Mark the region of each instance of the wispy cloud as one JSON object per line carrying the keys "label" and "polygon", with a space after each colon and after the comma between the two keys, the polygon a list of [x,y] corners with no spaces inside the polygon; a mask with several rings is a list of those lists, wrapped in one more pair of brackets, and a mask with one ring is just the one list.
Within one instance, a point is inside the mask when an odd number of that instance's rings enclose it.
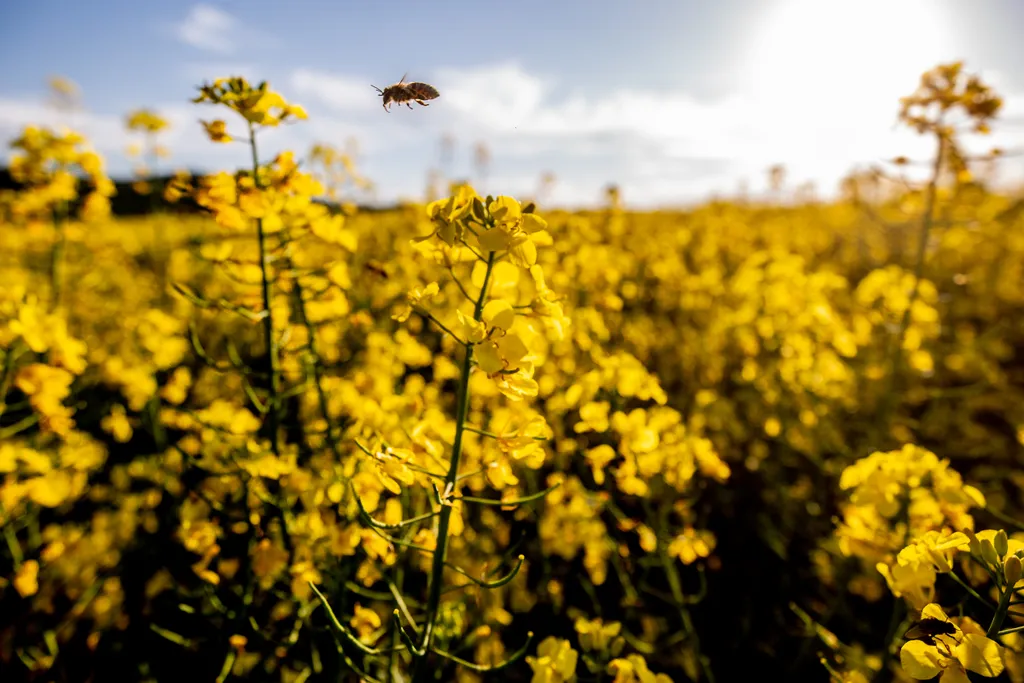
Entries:
{"label": "wispy cloud", "polygon": [[[598,200],[607,182],[620,184],[629,203],[639,206],[691,202],[713,193],[731,193],[745,180],[754,193],[763,188],[768,165],[785,163],[792,186],[811,179],[823,193],[830,193],[850,169],[902,154],[925,160],[933,153],[929,140],[895,126],[896,97],[880,96],[847,107],[833,99],[802,98],[797,112],[773,91],[739,87],[716,99],[698,97],[684,90],[610,89],[598,92],[575,92],[547,75],[530,72],[513,62],[458,69],[450,68],[415,75],[439,88],[441,95],[429,108],[396,109],[385,115],[366,75],[297,68],[279,87],[286,97],[306,106],[311,119],[268,131],[260,148],[265,159],[286,148],[303,154],[315,140],[341,145],[348,137],[357,140],[362,152],[361,170],[378,183],[381,201],[420,194],[429,168],[438,165],[438,143],[445,132],[456,136],[456,157],[447,170],[457,177],[472,177],[471,145],[483,140],[493,156],[483,191],[533,196],[542,172],[551,171],[558,179],[548,200],[575,207]],[[31,99],[0,97],[0,139],[11,139],[23,124],[70,125],[86,134],[98,151],[109,157],[111,171],[118,175],[131,169],[123,151],[128,141],[121,115],[77,112],[70,119]],[[245,161],[236,145],[212,145],[196,120],[215,116],[212,110],[178,102],[152,105],[173,123],[163,142],[175,152],[170,164],[208,171],[237,167]],[[1000,74],[981,74],[1004,95],[1005,106],[991,136],[970,141],[977,152],[996,146],[1011,150],[1024,148],[1024,92],[1014,91]],[[1016,156],[1003,162],[1007,179],[1024,180],[1024,167]]]}
{"label": "wispy cloud", "polygon": [[207,4],[199,4],[192,7],[183,21],[176,25],[176,35],[182,42],[203,50],[224,54],[229,54],[235,52],[235,45],[232,40],[232,34],[236,32],[238,22],[235,17],[220,9]]}
{"label": "wispy cloud", "polygon": [[[380,100],[376,98],[369,79],[348,75],[339,74],[313,69],[301,68],[294,71],[291,76],[291,86],[300,96],[313,98],[330,107],[332,111],[343,113],[367,113],[380,107]],[[387,84],[377,84],[383,88]]]}
{"label": "wispy cloud", "polygon": [[[712,193],[732,193],[743,180],[755,191],[764,186],[767,166],[783,162],[793,185],[811,180],[824,194],[834,192],[840,179],[852,169],[903,154],[925,158],[931,154],[930,141],[894,125],[898,96],[916,85],[916,73],[909,71],[906,84],[897,78],[880,94],[850,102],[838,97],[815,98],[754,86],[737,86],[719,98],[698,97],[683,90],[612,89],[598,93],[574,92],[547,75],[532,73],[512,62],[465,68],[447,68],[417,76],[434,84],[442,95],[428,110],[382,112],[364,77],[307,69],[295,71],[289,84],[297,97],[310,108],[312,122],[325,114],[358,138],[370,157],[401,157],[418,164],[425,171],[434,159],[439,139],[446,132],[454,133],[461,148],[485,140],[494,160],[489,187],[512,193],[533,193],[542,170],[552,170],[560,179],[550,198],[563,204],[595,201],[606,182],[618,182],[631,202],[651,204],[689,202]],[[998,125],[992,138],[971,141],[978,151],[996,145],[1011,148],[1024,147],[1024,130],[1012,123],[1024,110],[1024,97],[1006,91],[1005,125]]]}

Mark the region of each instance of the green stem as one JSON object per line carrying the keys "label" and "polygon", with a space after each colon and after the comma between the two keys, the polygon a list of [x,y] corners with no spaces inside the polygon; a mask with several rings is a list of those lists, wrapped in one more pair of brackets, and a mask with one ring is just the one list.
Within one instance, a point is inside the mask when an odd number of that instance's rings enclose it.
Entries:
{"label": "green stem", "polygon": [[3,527],[6,542],[11,553],[13,563],[15,571],[19,569],[24,559],[20,544],[17,538],[15,530],[10,522],[13,521],[8,518],[7,512],[2,503],[0,503],[0,523]]}
{"label": "green stem", "polygon": [[[278,403],[279,381],[277,366],[277,347],[274,337],[274,327],[271,303],[271,286],[268,274],[268,259],[266,241],[262,219],[256,219],[258,237],[263,305],[266,315],[263,321],[264,341],[267,354],[266,372],[269,376],[269,385],[268,412],[272,449],[275,455],[280,455],[279,433],[279,407]],[[259,166],[255,132],[250,121],[248,126],[254,181],[259,189]]]}
{"label": "green stem", "polygon": [[[683,591],[677,570],[671,558],[668,554],[666,544],[659,539],[657,546],[659,558],[669,584],[671,593],[685,632],[689,637],[692,644],[693,651],[703,671],[705,680],[710,683],[714,683],[714,676],[707,657],[701,653],[700,640],[689,611],[686,607],[687,601]],[[668,534],[668,508],[663,506],[660,518],[660,537]]]}
{"label": "green stem", "polygon": [[237,651],[232,647],[228,652],[223,663],[222,668],[216,680],[216,683],[222,683],[227,680],[228,676],[231,674],[237,655]]}
{"label": "green stem", "polygon": [[961,586],[969,595],[982,603],[991,609],[994,607],[991,602],[979,594],[970,585],[965,582],[954,572],[949,572],[949,574],[953,580]]}
{"label": "green stem", "polygon": [[[439,516],[437,542],[433,558],[428,597],[425,613],[426,619],[420,649],[426,651],[431,648],[438,615],[438,609],[443,588],[442,583],[452,506],[444,505]],[[456,420],[456,429],[453,443],[451,459],[446,479],[446,487],[453,491],[457,480],[462,448],[463,437],[469,409],[469,382],[472,366],[473,346],[467,343],[461,369]],[[480,322],[494,262],[494,253],[490,251],[483,285],[475,306],[474,319]],[[426,668],[419,666],[413,681],[422,681],[432,673]]]}
{"label": "green stem", "polygon": [[1019,632],[1024,631],[1024,625],[1020,625],[999,631],[998,634],[999,636],[1008,635]]}
{"label": "green stem", "polygon": [[882,657],[882,663],[873,680],[875,682],[885,680],[887,675],[891,676],[889,670],[889,664],[893,656],[893,641],[896,635],[899,625],[903,622],[904,616],[904,604],[902,599],[894,599],[889,625],[884,639],[885,647]]}
{"label": "green stem", "polygon": [[17,359],[21,354],[23,350],[23,345],[17,338],[5,352],[3,369],[0,373],[0,417],[7,409],[6,399],[9,388],[14,376],[14,366]]}
{"label": "green stem", "polygon": [[1024,523],[996,509],[990,507],[986,507],[985,510],[1003,523],[1013,526],[1020,530],[1024,530]]}
{"label": "green stem", "polygon": [[[323,386],[323,363],[317,339],[316,330],[309,320],[306,308],[303,289],[298,277],[294,278],[294,286],[297,310],[301,323],[307,331],[309,352],[313,358],[313,374],[321,415],[327,426],[325,437],[332,452],[340,463],[341,459],[340,450],[332,429],[327,396]],[[289,269],[295,269],[290,259],[287,263]]]}
{"label": "green stem", "polygon": [[914,271],[914,281],[906,308],[903,313],[898,330],[893,343],[892,356],[888,388],[884,400],[884,420],[881,424],[888,430],[891,425],[893,413],[897,406],[898,398],[897,384],[902,373],[902,346],[911,318],[913,305],[918,297],[926,258],[928,241],[934,222],[934,211],[937,193],[937,186],[944,159],[946,143],[940,132],[938,143],[938,148],[934,162],[931,177],[927,186],[924,210],[916,255]]}
{"label": "green stem", "polygon": [[166,447],[166,433],[160,417],[160,407],[161,403],[159,394],[154,394],[148,402],[146,408],[155,444],[158,451],[162,452]]}
{"label": "green stem", "polygon": [[53,221],[56,234],[56,239],[51,252],[51,262],[50,267],[51,285],[53,298],[52,303],[52,310],[60,307],[63,293],[63,271],[65,244],[66,242],[64,226],[67,211],[65,202],[61,201],[53,212]]}
{"label": "green stem", "polygon": [[0,440],[7,439],[30,427],[40,420],[40,415],[37,413],[31,413],[24,418],[0,430]]}
{"label": "green stem", "polygon": [[1007,586],[1001,595],[1000,600],[986,633],[986,637],[992,639],[997,635],[1008,612],[1011,600],[1014,594],[1013,586]]}
{"label": "green stem", "polygon": [[458,343],[465,345],[465,342],[461,339],[449,328],[445,325],[431,313],[426,311],[422,311],[422,314],[430,320],[442,330],[453,338]]}

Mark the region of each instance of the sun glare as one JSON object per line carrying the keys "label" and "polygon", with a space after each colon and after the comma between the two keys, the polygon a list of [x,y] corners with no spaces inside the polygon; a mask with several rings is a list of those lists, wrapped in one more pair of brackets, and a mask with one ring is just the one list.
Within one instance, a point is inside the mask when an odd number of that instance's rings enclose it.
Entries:
{"label": "sun glare", "polygon": [[947,24],[939,8],[923,0],[862,0],[855,2],[808,0],[783,0],[766,11],[748,47],[742,69],[749,91],[774,98],[783,96],[795,109],[813,104],[829,106],[842,105],[848,114],[855,114],[857,109],[872,108],[879,104],[891,109],[896,98],[914,88],[919,75],[937,61],[950,56],[942,53]]}

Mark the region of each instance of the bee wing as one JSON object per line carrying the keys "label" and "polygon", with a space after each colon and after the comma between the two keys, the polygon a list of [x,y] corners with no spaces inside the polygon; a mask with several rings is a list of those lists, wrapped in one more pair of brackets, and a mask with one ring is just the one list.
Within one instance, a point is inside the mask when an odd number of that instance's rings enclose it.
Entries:
{"label": "bee wing", "polygon": [[956,628],[952,623],[938,619],[930,618],[926,618],[914,625],[906,632],[904,637],[909,640],[930,638],[937,635],[952,635],[956,633]]}
{"label": "bee wing", "polygon": [[916,640],[930,636],[920,624],[915,624],[905,632],[904,637],[905,640]]}
{"label": "bee wing", "polygon": [[401,80],[399,81],[399,85],[403,84],[407,75],[407,71],[403,76]]}

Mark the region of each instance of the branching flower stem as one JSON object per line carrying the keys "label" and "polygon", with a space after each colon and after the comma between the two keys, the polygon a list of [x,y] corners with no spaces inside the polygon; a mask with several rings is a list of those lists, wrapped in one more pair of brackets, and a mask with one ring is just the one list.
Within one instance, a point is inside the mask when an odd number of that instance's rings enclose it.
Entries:
{"label": "branching flower stem", "polygon": [[[279,384],[277,354],[277,346],[274,335],[274,324],[271,303],[271,285],[268,271],[269,261],[265,232],[262,219],[256,219],[258,237],[263,305],[266,315],[263,321],[264,341],[267,353],[266,372],[269,377],[268,415],[272,449],[275,455],[280,455],[279,433]],[[248,127],[254,181],[259,188],[259,163],[255,131],[250,121]]]}
{"label": "branching flower stem", "polygon": [[899,383],[902,373],[904,340],[911,321],[913,307],[919,295],[921,281],[923,277],[929,239],[933,227],[935,206],[937,200],[938,182],[945,159],[946,141],[939,132],[937,150],[930,178],[926,190],[925,203],[915,260],[912,288],[896,334],[892,343],[889,383],[884,400],[884,419],[881,424],[888,430],[891,426],[893,417],[899,401]]}
{"label": "branching flower stem", "polygon": [[[426,621],[420,643],[420,650],[429,651],[432,645],[438,614],[443,585],[443,576],[452,508],[451,504],[442,507],[438,522],[437,545],[434,553],[425,614]],[[472,369],[473,349],[472,344],[465,344],[465,351],[461,369],[457,398],[456,428],[449,467],[446,478],[446,487],[453,491],[457,481],[463,440],[469,409],[469,380]],[[495,260],[495,252],[490,252],[487,261],[487,266],[481,291],[474,308],[474,320],[481,321],[490,279]],[[430,673],[421,663],[413,679],[415,683],[425,680]]]}

